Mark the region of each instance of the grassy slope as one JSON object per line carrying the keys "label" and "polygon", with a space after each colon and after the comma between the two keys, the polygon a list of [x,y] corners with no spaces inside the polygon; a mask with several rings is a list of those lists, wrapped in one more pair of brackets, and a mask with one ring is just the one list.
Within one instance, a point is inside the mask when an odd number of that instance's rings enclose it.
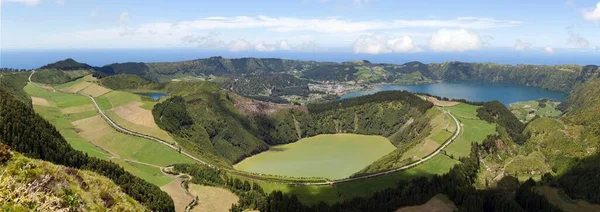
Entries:
{"label": "grassy slope", "polygon": [[[3,173],[0,179],[0,201],[0,209],[4,211],[56,211],[63,210],[86,211],[105,211],[109,209],[113,211],[143,211],[146,209],[133,199],[122,192],[121,189],[110,180],[93,172],[73,169],[40,160],[32,159],[22,156],[16,153],[13,158],[6,164],[0,166],[0,173]],[[114,204],[108,208],[106,202],[113,198]]]}
{"label": "grassy slope", "polygon": [[463,131],[459,137],[455,141],[449,145],[446,149],[447,154],[452,155],[456,158],[462,157],[466,157],[469,155],[471,144],[475,142],[480,143],[489,135],[495,134],[496,128],[495,124],[491,124],[478,118],[476,110],[479,107],[462,103],[452,107],[446,107],[460,122],[463,126]]}
{"label": "grassy slope", "polygon": [[[89,155],[116,162],[128,171],[145,180],[159,186],[169,183],[172,179],[167,178],[161,175],[158,168],[140,164],[136,164],[115,158],[111,158],[110,154],[83,138],[72,124],[72,122],[97,115],[97,112],[87,112],[65,116],[60,109],[71,107],[83,106],[91,103],[90,99],[86,97],[74,94],[69,94],[47,91],[30,84],[25,87],[25,91],[31,96],[44,98],[56,105],[56,107],[52,107],[34,106],[34,109],[47,120],[51,122],[74,148],[84,152]],[[130,159],[163,166],[175,163],[188,162],[193,162],[186,157],[177,154],[169,148],[160,144],[147,140],[131,136],[127,136],[112,130],[108,136],[103,137],[102,142],[106,143],[107,150],[114,153],[118,152],[119,156]],[[118,94],[110,97],[111,98],[127,96],[131,97],[131,95]],[[116,102],[128,102],[132,98],[118,101]],[[133,148],[138,152],[131,152]]]}

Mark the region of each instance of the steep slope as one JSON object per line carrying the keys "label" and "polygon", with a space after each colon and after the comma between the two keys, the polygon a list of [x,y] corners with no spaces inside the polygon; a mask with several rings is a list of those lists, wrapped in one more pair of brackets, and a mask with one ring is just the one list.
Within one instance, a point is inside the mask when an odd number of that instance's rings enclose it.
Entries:
{"label": "steep slope", "polygon": [[[398,145],[420,135],[427,130],[427,120],[418,118],[433,105],[410,93],[398,91],[385,92],[338,102],[323,104],[313,104],[308,106],[308,111],[300,106],[288,106],[272,104],[264,104],[248,105],[257,101],[245,101],[243,97],[237,95],[221,89],[209,82],[171,82],[166,85],[166,90],[172,96],[176,96],[156,105],[153,110],[155,121],[161,128],[178,136],[182,145],[193,152],[202,153],[204,157],[216,158],[223,158],[226,165],[235,163],[249,156],[268,149],[270,145],[283,144],[297,141],[302,138],[320,134],[353,133],[390,137],[393,144]],[[411,133],[400,133],[404,136],[391,136],[409,122],[411,126],[401,129]],[[255,106],[265,107],[246,110]]]}
{"label": "steep slope", "polygon": [[[27,210],[48,211],[59,211],[63,210],[76,211],[143,211],[147,209],[127,195],[109,179],[93,172],[75,169],[25,157],[18,153],[13,153],[12,158],[0,162],[0,172],[2,176],[0,180],[0,209],[7,211],[23,211]],[[0,154],[4,155],[9,151],[0,146]]]}
{"label": "steep slope", "polygon": [[3,88],[0,87],[0,130],[0,139],[14,150],[28,157],[45,160],[58,164],[76,168],[94,171],[109,178],[116,184],[120,186],[123,191],[151,210],[166,211],[174,211],[173,200],[164,192],[157,187],[127,172],[116,164],[96,158],[90,157],[79,151],[74,150],[54,127],[50,123],[34,112],[31,107],[19,101]]}

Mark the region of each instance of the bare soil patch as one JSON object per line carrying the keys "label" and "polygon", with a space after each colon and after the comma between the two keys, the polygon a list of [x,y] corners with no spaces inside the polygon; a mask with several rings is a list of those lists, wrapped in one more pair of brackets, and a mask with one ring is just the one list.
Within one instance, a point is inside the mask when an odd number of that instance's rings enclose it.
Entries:
{"label": "bare soil patch", "polygon": [[140,102],[132,102],[127,104],[113,109],[117,115],[126,120],[137,125],[140,125],[160,130],[156,124],[153,115],[151,111],[140,107],[144,104]]}
{"label": "bare soil patch", "polygon": [[441,145],[436,142],[430,139],[426,139],[426,140],[421,149],[420,155],[419,156],[423,157],[435,151],[435,150]]}
{"label": "bare soil patch", "polygon": [[197,196],[199,200],[197,206],[193,207],[192,211],[197,212],[228,212],[230,209],[232,204],[239,202],[239,197],[227,190],[222,188],[206,186],[203,186],[195,184],[189,184],[189,190],[193,195]]}
{"label": "bare soil patch", "polygon": [[458,102],[450,101],[446,101],[440,100],[434,97],[427,97],[427,101],[432,102],[434,105],[443,107],[447,107],[454,106],[460,103]]}
{"label": "bare soil patch", "polygon": [[159,188],[169,194],[169,196],[173,199],[175,206],[175,211],[179,212],[179,211],[183,212],[188,204],[192,202],[193,198],[187,194],[181,186],[181,182],[184,181],[180,178],[177,178],[177,179],[168,184],[161,187]]}
{"label": "bare soil patch", "polygon": [[82,89],[82,93],[95,97],[97,97],[105,94],[111,91],[110,89],[100,86],[96,84],[90,83],[92,84],[83,90]]}
{"label": "bare soil patch", "polygon": [[32,101],[33,106],[34,105],[43,106],[51,106],[50,104],[46,99],[38,97],[31,97]]}
{"label": "bare soil patch", "polygon": [[247,98],[241,97],[236,95],[232,95],[234,104],[237,110],[245,114],[252,115],[269,115],[277,112],[284,109],[296,109],[304,112],[308,112],[308,109],[305,107],[300,105],[280,104],[268,102],[264,102]]}
{"label": "bare soil patch", "polygon": [[445,195],[441,194],[438,194],[424,204],[416,206],[415,206],[402,207],[395,211],[398,212],[451,212],[458,209],[456,207]]}
{"label": "bare soil patch", "polygon": [[79,130],[77,130],[80,135],[87,140],[99,146],[100,139],[111,132],[110,126],[108,126],[102,118],[98,115],[95,116],[79,120],[72,122],[72,125]]}

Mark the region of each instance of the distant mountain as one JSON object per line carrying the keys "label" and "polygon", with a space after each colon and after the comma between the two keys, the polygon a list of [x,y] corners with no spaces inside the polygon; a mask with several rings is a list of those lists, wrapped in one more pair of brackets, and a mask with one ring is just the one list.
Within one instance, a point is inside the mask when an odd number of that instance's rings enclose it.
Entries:
{"label": "distant mountain", "polygon": [[93,67],[89,65],[84,63],[80,63],[71,58],[70,58],[63,60],[40,67],[40,69],[47,69],[66,70],[85,70],[92,69]]}
{"label": "distant mountain", "polygon": [[507,65],[491,63],[475,63],[453,62],[424,64],[416,61],[403,64],[378,64],[363,60],[340,63],[292,60],[273,58],[242,58],[230,59],[219,57],[176,62],[142,63],[116,63],[97,68],[100,71],[109,75],[116,74],[130,74],[141,75],[153,80],[163,82],[185,77],[212,76],[230,77],[234,76],[281,73],[286,73],[299,78],[318,81],[346,82],[351,81],[355,83],[417,83],[432,82],[437,80],[454,81],[461,80],[512,83],[525,85],[560,91],[570,91],[577,85],[592,77],[600,76],[597,66],[559,65],[555,66],[537,65]]}

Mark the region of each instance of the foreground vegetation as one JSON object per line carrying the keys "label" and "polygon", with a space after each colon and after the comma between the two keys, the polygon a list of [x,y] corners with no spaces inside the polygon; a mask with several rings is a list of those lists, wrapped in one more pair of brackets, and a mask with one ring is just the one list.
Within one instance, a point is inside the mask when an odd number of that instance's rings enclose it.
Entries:
{"label": "foreground vegetation", "polygon": [[73,149],[68,143],[60,134],[53,125],[34,112],[31,107],[17,100],[9,93],[4,91],[4,88],[0,88],[0,126],[3,130],[0,133],[0,139],[6,144],[16,151],[26,156],[49,161],[54,163],[71,167],[84,169],[96,172],[105,176],[112,180],[115,184],[119,185],[124,192],[141,203],[150,210],[169,211],[174,211],[173,202],[167,194],[161,191],[158,187],[130,174],[114,163],[92,157]]}
{"label": "foreground vegetation", "polygon": [[[127,195],[109,179],[93,172],[75,169],[25,157],[18,153],[11,153],[4,147],[0,147],[0,168],[2,175],[0,182],[0,208],[4,211],[26,211],[30,210],[51,211],[145,211],[144,207]],[[7,154],[12,155],[7,158]]]}

